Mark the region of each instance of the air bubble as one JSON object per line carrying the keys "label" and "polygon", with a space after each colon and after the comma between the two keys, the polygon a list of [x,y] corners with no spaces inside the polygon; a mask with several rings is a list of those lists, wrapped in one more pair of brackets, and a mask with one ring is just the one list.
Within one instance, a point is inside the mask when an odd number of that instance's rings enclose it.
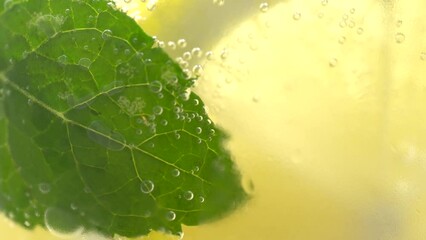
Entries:
{"label": "air bubble", "polygon": [[201,127],[197,127],[196,129],[196,133],[199,134],[203,133],[202,132],[202,128]]}
{"label": "air bubble", "polygon": [[193,199],[194,197],[194,195],[192,191],[186,191],[185,193],[184,191],[183,197],[187,200],[189,201]]}
{"label": "air bubble", "polygon": [[217,5],[218,6],[223,6],[225,4],[225,0],[213,0],[213,4]]}
{"label": "air bubble", "polygon": [[338,61],[336,58],[332,58],[329,62],[329,66],[331,67],[335,67],[337,65]]}
{"label": "air bubble", "polygon": [[165,46],[166,46],[164,41],[158,41],[158,47],[161,48],[165,48]]}
{"label": "air bubble", "polygon": [[70,206],[71,210],[76,211],[78,209],[77,204],[73,203],[71,203]]}
{"label": "air bubble", "polygon": [[175,106],[173,109],[173,111],[177,114],[181,112],[182,112],[182,110],[179,106]]}
{"label": "air bubble", "polygon": [[78,65],[83,66],[81,67],[89,68],[91,66],[92,62],[89,58],[82,58],[78,61]]}
{"label": "air bubble", "polygon": [[426,52],[422,52],[420,55],[420,59],[424,61],[426,61]]}
{"label": "air bubble", "polygon": [[58,237],[63,238],[73,238],[79,235],[83,232],[83,228],[79,224],[79,217],[70,211],[66,211],[55,207],[50,207],[45,211],[44,215],[44,219],[46,227],[49,231],[49,232]]}
{"label": "air bubble", "polygon": [[191,89],[188,88],[188,89],[183,92],[180,94],[180,99],[181,97],[182,101],[188,101],[190,97],[191,93]]}
{"label": "air bubble", "polygon": [[202,56],[202,52],[201,48],[197,47],[195,48],[193,48],[191,52],[192,52],[192,55],[199,58]]}
{"label": "air bubble", "polygon": [[184,60],[180,60],[179,64],[182,68],[186,68],[190,65],[189,64],[188,62]]}
{"label": "air bubble", "polygon": [[140,191],[141,189],[142,193],[147,194],[151,193],[154,189],[154,183],[150,180],[142,180],[140,186]]}
{"label": "air bubble", "polygon": [[201,76],[203,72],[204,71],[202,66],[199,64],[198,64],[194,66],[192,70],[193,74],[197,77]]}
{"label": "air bubble", "polygon": [[161,120],[161,125],[166,126],[168,125],[168,121],[166,119],[162,119],[164,120]]}
{"label": "air bubble", "polygon": [[183,58],[183,59],[187,61],[192,59],[192,54],[191,53],[187,51],[188,52],[184,52],[182,56]]}
{"label": "air bubble", "polygon": [[222,60],[223,60],[227,59],[228,55],[228,53],[227,49],[223,49],[220,56]]}
{"label": "air bubble", "polygon": [[110,39],[113,33],[112,32],[110,29],[107,29],[103,31],[102,34],[102,38],[103,40],[107,40]]}
{"label": "air bubble", "polygon": [[200,203],[204,203],[205,199],[204,197],[200,196],[199,195],[199,199],[198,197]]}
{"label": "air bubble", "polygon": [[207,60],[213,60],[213,52],[212,51],[208,51],[207,53],[206,51],[206,56]]}
{"label": "air bubble", "polygon": [[176,48],[176,43],[172,41],[169,41],[167,44],[169,48],[171,48],[173,50],[177,49]]}
{"label": "air bubble", "polygon": [[51,187],[50,184],[46,183],[40,183],[38,186],[39,191],[43,194],[47,194],[51,191]]}
{"label": "air bubble", "polygon": [[166,214],[166,219],[169,221],[174,221],[176,218],[176,213],[172,211],[168,211]]}
{"label": "air bubble", "polygon": [[259,7],[260,11],[264,13],[268,11],[269,9],[269,4],[266,2],[264,2],[260,4]]}
{"label": "air bubble", "polygon": [[254,103],[258,103],[259,101],[259,97],[258,96],[254,96],[253,95],[252,100]]}
{"label": "air bubble", "polygon": [[301,13],[297,12],[293,14],[293,19],[296,20],[296,21],[301,19]]}
{"label": "air bubble", "polygon": [[150,83],[149,86],[150,90],[155,93],[157,93],[161,92],[163,87],[161,82],[157,81],[154,81]]}
{"label": "air bubble", "polygon": [[395,39],[396,43],[400,43],[399,44],[404,42],[405,40],[405,36],[404,34],[399,32],[399,34],[398,32],[395,36]]}
{"label": "air bubble", "polygon": [[62,55],[58,57],[57,60],[60,64],[66,64],[68,61],[68,57],[66,55]]}
{"label": "air bubble", "polygon": [[194,105],[197,106],[199,105],[199,100],[198,99],[194,99]]}
{"label": "air bubble", "polygon": [[173,169],[171,172],[172,176],[175,177],[176,177],[180,176],[180,170],[176,169]]}
{"label": "air bubble", "polygon": [[149,11],[154,11],[157,5],[156,6],[156,2],[150,2],[146,5],[146,9]]}
{"label": "air bubble", "polygon": [[163,108],[160,106],[155,106],[153,109],[153,113],[156,115],[161,115],[163,112]]}
{"label": "air bubble", "polygon": [[141,129],[137,129],[136,132],[137,135],[142,135],[143,134],[143,130]]}
{"label": "air bubble", "polygon": [[185,48],[187,45],[187,43],[185,39],[180,39],[177,41],[177,45],[181,48]]}

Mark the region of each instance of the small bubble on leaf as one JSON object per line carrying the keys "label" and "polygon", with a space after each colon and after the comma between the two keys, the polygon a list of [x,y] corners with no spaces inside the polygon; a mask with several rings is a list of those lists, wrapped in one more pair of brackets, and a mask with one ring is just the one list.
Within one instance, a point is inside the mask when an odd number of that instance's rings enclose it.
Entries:
{"label": "small bubble on leaf", "polygon": [[112,32],[110,29],[107,29],[103,31],[102,34],[102,38],[103,40],[107,40],[111,38],[113,33]]}
{"label": "small bubble on leaf", "polygon": [[59,208],[54,207],[50,207],[45,210],[44,218],[46,227],[49,231],[49,232],[58,237],[63,238],[71,238],[75,237],[79,235],[83,232],[83,228],[79,225],[80,221],[79,217],[70,211],[63,210]]}
{"label": "small bubble on leaf", "polygon": [[50,184],[46,183],[40,183],[38,186],[39,191],[43,194],[47,194],[51,191],[51,187]]}
{"label": "small bubble on leaf", "polygon": [[178,169],[173,169],[171,172],[171,173],[173,177],[177,177],[180,176],[180,170]]}
{"label": "small bubble on leaf", "polygon": [[142,180],[140,186],[140,191],[141,189],[142,193],[147,194],[151,193],[154,189],[154,183],[150,180]]}
{"label": "small bubble on leaf", "polygon": [[89,68],[91,66],[92,62],[89,58],[82,58],[78,61],[78,65],[83,66],[81,67]]}
{"label": "small bubble on leaf", "polygon": [[155,93],[158,93],[162,91],[163,87],[161,82],[158,81],[154,81],[150,83],[149,86],[150,90]]}
{"label": "small bubble on leaf", "polygon": [[156,115],[161,115],[163,112],[163,108],[160,106],[155,106],[153,109],[153,113]]}
{"label": "small bubble on leaf", "polygon": [[176,218],[176,213],[172,211],[168,211],[166,214],[166,219],[169,221],[174,221]]}
{"label": "small bubble on leaf", "polygon": [[168,125],[168,121],[166,119],[162,119],[164,120],[161,120],[161,125],[166,126]]}
{"label": "small bubble on leaf", "polygon": [[196,133],[199,134],[203,133],[202,132],[202,128],[201,127],[197,127],[196,129]]}
{"label": "small bubble on leaf", "polygon": [[57,58],[57,59],[60,64],[66,64],[68,61],[68,57],[66,55],[62,55]]}
{"label": "small bubble on leaf", "polygon": [[194,197],[194,195],[192,191],[186,191],[185,193],[184,191],[183,197],[187,200],[189,201],[193,199]]}

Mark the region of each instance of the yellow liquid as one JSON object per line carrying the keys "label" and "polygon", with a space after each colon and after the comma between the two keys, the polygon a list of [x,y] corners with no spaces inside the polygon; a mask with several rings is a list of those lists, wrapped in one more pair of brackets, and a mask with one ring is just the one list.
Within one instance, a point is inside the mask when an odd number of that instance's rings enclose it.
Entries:
{"label": "yellow liquid", "polygon": [[[155,10],[151,12],[138,8],[140,4],[133,2],[129,14],[141,11],[140,23],[147,32],[165,42],[167,51],[176,58],[194,47],[201,47],[204,52],[213,51],[213,59],[193,57],[189,62],[189,69],[195,64],[201,64],[205,70],[194,91],[204,100],[214,121],[231,135],[227,145],[244,176],[244,185],[253,182],[252,199],[238,211],[219,221],[195,227],[184,227],[185,240],[255,240],[259,239],[274,240],[423,240],[426,236],[426,107],[426,16],[422,10],[426,8],[426,2],[421,0],[393,1],[360,0],[356,1],[269,1],[269,9],[260,8],[262,1],[226,0],[222,7],[209,1],[191,0],[160,0]],[[10,239],[38,239],[34,234],[2,224],[0,231],[11,234]],[[173,51],[166,43],[185,38],[188,46]],[[154,232],[147,239],[175,239]],[[40,239],[57,239],[38,229]],[[216,15],[212,18],[209,11]]]}

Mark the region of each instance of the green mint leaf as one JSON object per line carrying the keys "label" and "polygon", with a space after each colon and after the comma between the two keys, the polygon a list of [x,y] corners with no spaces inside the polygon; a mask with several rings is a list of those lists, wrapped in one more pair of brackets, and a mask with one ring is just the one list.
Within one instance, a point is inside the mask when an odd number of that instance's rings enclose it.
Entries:
{"label": "green mint leaf", "polygon": [[95,230],[109,236],[116,234],[132,237],[147,234],[153,229],[179,234],[182,224],[195,225],[221,217],[235,208],[247,198],[241,185],[240,176],[222,143],[226,136],[209,119],[204,109],[204,104],[198,96],[188,91],[193,82],[161,49],[153,47],[154,40],[145,34],[135,22],[125,14],[115,9],[113,3],[103,0],[0,0],[0,210],[26,228],[42,226],[61,232],[71,232],[82,227],[86,230]]}

